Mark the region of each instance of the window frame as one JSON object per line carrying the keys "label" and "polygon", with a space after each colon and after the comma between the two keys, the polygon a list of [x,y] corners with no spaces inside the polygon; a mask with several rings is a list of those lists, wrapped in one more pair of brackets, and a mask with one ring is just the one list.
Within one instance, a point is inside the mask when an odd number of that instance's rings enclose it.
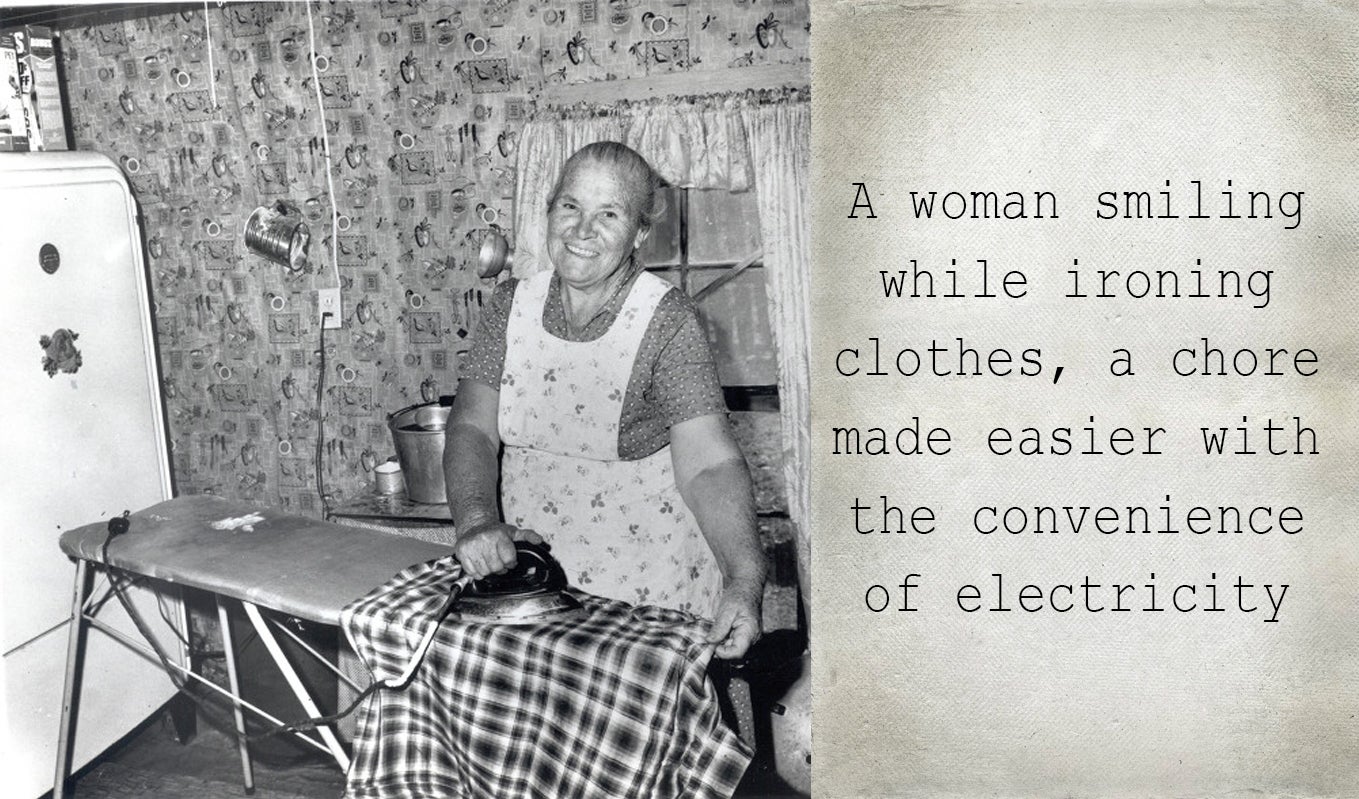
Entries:
{"label": "window frame", "polygon": [[[690,275],[694,272],[726,272],[743,262],[734,260],[696,264],[689,261],[689,212],[691,192],[701,190],[687,187],[667,186],[663,188],[673,191],[678,209],[677,229],[678,247],[677,261],[660,264],[644,264],[643,270],[653,272],[679,272],[679,288],[688,296],[694,299],[695,295],[690,283]],[[722,387],[729,411],[777,411],[779,407],[778,383],[770,384],[728,385],[724,383]],[[764,270],[764,261],[762,256],[743,268],[742,273],[757,269]],[[717,281],[704,288],[725,283],[719,275]]]}

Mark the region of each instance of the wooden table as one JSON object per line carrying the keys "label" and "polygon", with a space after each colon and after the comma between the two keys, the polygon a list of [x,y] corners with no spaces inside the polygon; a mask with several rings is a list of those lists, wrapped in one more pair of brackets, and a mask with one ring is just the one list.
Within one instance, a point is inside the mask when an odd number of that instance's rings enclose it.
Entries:
{"label": "wooden table", "polygon": [[328,516],[332,519],[351,519],[371,522],[394,527],[419,527],[452,526],[451,512],[447,503],[430,504],[413,502],[408,498],[404,489],[392,494],[382,494],[372,487],[338,505],[330,508]]}

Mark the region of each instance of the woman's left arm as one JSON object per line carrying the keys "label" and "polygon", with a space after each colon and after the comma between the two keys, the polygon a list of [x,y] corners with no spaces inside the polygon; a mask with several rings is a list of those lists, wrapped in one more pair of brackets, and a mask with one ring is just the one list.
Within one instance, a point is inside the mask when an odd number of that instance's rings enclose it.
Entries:
{"label": "woman's left arm", "polygon": [[760,611],[766,572],[765,559],[757,531],[751,481],[744,457],[735,442],[725,417],[720,414],[709,414],[674,424],[670,431],[671,449],[677,487],[715,556],[724,578],[724,588],[710,636],[712,643],[720,642],[715,654],[721,658],[740,658],[761,635]]}

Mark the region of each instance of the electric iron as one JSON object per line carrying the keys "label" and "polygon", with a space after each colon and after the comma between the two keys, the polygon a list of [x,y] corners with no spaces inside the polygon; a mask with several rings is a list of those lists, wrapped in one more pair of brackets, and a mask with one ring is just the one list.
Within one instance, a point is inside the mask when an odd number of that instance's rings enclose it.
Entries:
{"label": "electric iron", "polygon": [[587,613],[578,600],[565,591],[568,584],[564,569],[551,555],[545,545],[521,541],[515,543],[517,554],[517,565],[508,571],[468,582],[454,604],[453,610],[462,621],[504,624],[530,624],[580,617]]}

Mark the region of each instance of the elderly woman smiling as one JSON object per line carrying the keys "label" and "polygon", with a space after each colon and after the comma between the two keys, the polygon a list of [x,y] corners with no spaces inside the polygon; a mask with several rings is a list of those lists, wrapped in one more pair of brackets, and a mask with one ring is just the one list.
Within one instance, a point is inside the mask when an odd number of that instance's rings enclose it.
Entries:
{"label": "elderly woman smiling", "polygon": [[[573,584],[588,592],[637,604],[653,604],[710,616],[717,657],[740,657],[758,637],[765,562],[755,528],[750,476],[729,429],[715,367],[693,304],[678,288],[643,270],[635,252],[647,238],[658,206],[659,177],[638,153],[614,141],[584,146],[567,161],[548,205],[547,251],[553,270],[500,285],[479,324],[447,430],[444,465],[450,505],[457,530],[456,557],[475,578],[503,570],[515,564],[514,540],[547,541]],[[497,512],[497,474],[504,516]]]}

